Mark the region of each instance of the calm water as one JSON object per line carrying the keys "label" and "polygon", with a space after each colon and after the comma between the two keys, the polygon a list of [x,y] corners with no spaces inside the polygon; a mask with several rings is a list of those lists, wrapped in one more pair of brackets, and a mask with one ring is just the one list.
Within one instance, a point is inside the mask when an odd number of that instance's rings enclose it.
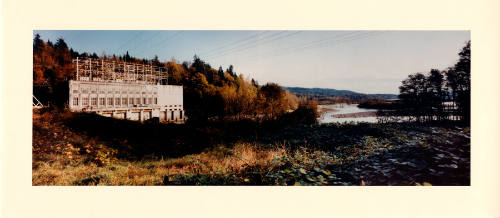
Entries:
{"label": "calm water", "polygon": [[353,121],[354,122],[363,122],[376,123],[377,121],[376,116],[370,117],[346,118],[335,118],[331,116],[334,114],[345,114],[352,113],[365,112],[378,111],[375,109],[365,109],[359,108],[358,109],[357,104],[336,104],[332,105],[318,105],[318,109],[325,108],[329,108],[339,110],[337,111],[329,111],[321,115],[318,119],[319,123],[329,123],[340,122],[340,123]]}

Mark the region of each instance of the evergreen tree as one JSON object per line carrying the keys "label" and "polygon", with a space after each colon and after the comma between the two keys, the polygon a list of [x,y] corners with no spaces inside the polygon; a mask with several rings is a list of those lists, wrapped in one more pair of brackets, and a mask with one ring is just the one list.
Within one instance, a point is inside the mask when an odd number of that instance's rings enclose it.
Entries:
{"label": "evergreen tree", "polygon": [[124,59],[124,61],[128,62],[132,59],[131,58],[129,54],[127,50],[126,53],[123,59]]}
{"label": "evergreen tree", "polygon": [[471,66],[470,59],[471,61],[470,52],[470,41],[468,41],[466,45],[459,53],[459,60],[453,67],[448,70],[446,74],[447,80],[447,84],[451,91],[452,99],[457,108],[457,114],[464,123],[470,123],[470,109],[471,105],[470,100],[471,91],[470,74]]}
{"label": "evergreen tree", "polygon": [[222,66],[220,66],[218,70],[218,76],[222,78],[223,76],[224,78],[224,72]]}
{"label": "evergreen tree", "polygon": [[233,77],[235,77],[236,76],[234,72],[233,71],[233,65],[230,65],[228,69],[226,70],[227,74],[228,72],[230,76],[231,75]]}

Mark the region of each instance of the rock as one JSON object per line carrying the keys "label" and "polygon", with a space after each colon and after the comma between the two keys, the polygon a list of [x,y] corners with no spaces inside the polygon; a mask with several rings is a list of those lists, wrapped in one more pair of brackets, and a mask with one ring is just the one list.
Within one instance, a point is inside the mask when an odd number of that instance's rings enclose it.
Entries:
{"label": "rock", "polygon": [[309,176],[306,176],[306,180],[310,182],[315,182],[317,181],[313,178]]}
{"label": "rock", "polygon": [[324,170],[320,171],[325,175],[328,176],[332,173],[328,170]]}
{"label": "rock", "polygon": [[299,170],[300,173],[306,175],[307,173],[307,171],[305,169],[301,168]]}

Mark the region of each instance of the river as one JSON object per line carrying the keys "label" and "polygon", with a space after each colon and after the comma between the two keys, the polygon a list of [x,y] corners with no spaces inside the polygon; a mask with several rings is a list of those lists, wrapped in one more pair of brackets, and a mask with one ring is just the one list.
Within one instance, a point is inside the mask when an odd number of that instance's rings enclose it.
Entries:
{"label": "river", "polygon": [[365,122],[374,123],[378,122],[374,113],[378,110],[374,109],[366,109],[358,108],[356,104],[334,104],[332,105],[318,105],[318,109],[320,113],[320,117],[318,119],[319,123],[334,123],[339,122],[337,123],[350,122]]}

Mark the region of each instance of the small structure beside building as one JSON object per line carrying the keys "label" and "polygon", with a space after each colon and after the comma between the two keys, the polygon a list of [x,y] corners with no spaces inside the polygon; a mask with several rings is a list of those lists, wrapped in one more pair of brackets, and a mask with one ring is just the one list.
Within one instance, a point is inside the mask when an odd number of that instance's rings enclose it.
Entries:
{"label": "small structure beside building", "polygon": [[69,82],[69,107],[71,111],[79,111],[94,112],[103,116],[142,121],[156,118],[161,122],[184,122],[186,119],[183,107],[183,87],[175,85],[168,85],[167,77],[167,73],[165,69],[157,66],[142,64],[129,63],[121,61],[115,61],[100,59],[80,59],[78,58],[73,60],[76,71],[75,79]]}

